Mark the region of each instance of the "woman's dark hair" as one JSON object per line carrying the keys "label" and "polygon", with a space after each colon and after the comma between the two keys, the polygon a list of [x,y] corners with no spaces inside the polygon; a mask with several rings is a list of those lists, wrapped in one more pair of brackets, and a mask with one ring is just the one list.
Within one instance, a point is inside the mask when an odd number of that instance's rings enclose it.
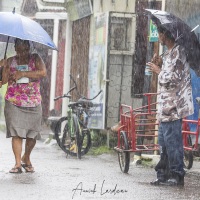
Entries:
{"label": "woman's dark hair", "polygon": [[15,45],[20,44],[24,44],[30,47],[30,44],[28,40],[22,40],[18,38],[16,38],[15,41]]}
{"label": "woman's dark hair", "polygon": [[166,29],[165,27],[161,26],[157,26],[158,33],[162,33],[166,35],[165,36],[171,40],[175,41],[175,39],[171,33],[171,32]]}

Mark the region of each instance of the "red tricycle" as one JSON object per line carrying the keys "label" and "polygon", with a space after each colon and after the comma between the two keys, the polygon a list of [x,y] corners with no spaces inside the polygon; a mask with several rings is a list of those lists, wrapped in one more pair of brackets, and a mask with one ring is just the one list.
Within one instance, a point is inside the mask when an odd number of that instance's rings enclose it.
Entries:
{"label": "red tricycle", "polygon": [[[152,103],[152,97],[156,98],[157,93],[147,93],[143,94],[147,100],[147,105],[134,109],[130,106],[122,104],[120,107],[120,127],[118,130],[118,140],[117,145],[114,149],[117,151],[120,168],[122,172],[127,173],[129,169],[130,159],[130,152],[140,152],[153,153],[159,151],[159,146],[156,141],[156,137],[158,136],[158,129],[159,123],[157,123],[156,117],[157,111],[156,106],[157,102],[156,101]],[[200,118],[197,120],[193,120],[183,119],[183,123],[182,127],[184,152],[184,162],[185,168],[190,169],[193,164],[193,151],[198,151],[198,142],[200,122]],[[190,131],[189,124],[196,124],[196,131]],[[192,144],[191,135],[195,138],[194,144]]]}

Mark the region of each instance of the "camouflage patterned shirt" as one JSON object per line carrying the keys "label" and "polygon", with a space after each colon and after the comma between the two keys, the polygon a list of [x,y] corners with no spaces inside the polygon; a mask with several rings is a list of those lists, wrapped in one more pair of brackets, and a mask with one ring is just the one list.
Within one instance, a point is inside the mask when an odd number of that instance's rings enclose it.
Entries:
{"label": "camouflage patterned shirt", "polygon": [[190,115],[194,113],[192,94],[191,79],[190,72],[190,68],[188,62],[186,61],[186,57],[185,53],[184,48],[178,45],[171,50],[165,53],[163,57],[163,62],[161,71],[158,76],[159,91],[158,100],[158,120],[164,122],[172,121],[183,118]]}

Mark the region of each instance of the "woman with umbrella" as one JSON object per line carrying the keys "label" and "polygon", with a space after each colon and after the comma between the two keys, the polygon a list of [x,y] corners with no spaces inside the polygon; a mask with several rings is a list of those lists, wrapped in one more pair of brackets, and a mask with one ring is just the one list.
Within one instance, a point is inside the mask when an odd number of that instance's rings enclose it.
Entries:
{"label": "woman with umbrella", "polygon": [[157,185],[161,184],[172,185],[184,185],[184,178],[185,174],[183,160],[183,151],[182,128],[182,119],[192,114],[194,110],[193,107],[192,93],[190,71],[190,67],[186,57],[185,50],[182,46],[177,44],[174,37],[172,35],[166,28],[161,25],[158,28],[159,38],[159,42],[167,47],[167,51],[163,54],[163,59],[155,56],[152,61],[147,64],[154,73],[158,74],[159,93],[158,104],[158,118],[159,122],[158,141],[160,148],[160,160],[155,169],[157,173],[157,179],[150,184]]}
{"label": "woman with umbrella", "polygon": [[[38,54],[30,54],[30,45],[28,40],[15,39],[15,46],[16,56],[11,57],[7,59],[7,63],[3,70],[2,84],[8,83],[7,91],[5,97],[5,116],[7,132],[6,138],[12,137],[12,147],[15,158],[15,164],[13,168],[8,172],[13,173],[22,173],[22,166],[26,172],[35,172],[31,162],[30,157],[32,151],[36,143],[36,140],[41,138],[40,137],[42,114],[40,87],[40,79],[46,76],[46,68],[44,62]],[[25,152],[21,158],[22,150],[22,145],[23,139],[26,139]]]}

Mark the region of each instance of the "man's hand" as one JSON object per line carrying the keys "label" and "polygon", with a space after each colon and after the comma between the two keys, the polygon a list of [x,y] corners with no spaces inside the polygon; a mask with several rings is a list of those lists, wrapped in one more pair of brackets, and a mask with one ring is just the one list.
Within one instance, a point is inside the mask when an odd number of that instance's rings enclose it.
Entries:
{"label": "man's hand", "polygon": [[147,66],[149,66],[151,71],[157,74],[159,74],[161,70],[159,66],[151,62],[146,63]]}
{"label": "man's hand", "polygon": [[162,58],[155,53],[151,61],[153,63],[156,65],[158,65],[160,68],[162,65]]}

